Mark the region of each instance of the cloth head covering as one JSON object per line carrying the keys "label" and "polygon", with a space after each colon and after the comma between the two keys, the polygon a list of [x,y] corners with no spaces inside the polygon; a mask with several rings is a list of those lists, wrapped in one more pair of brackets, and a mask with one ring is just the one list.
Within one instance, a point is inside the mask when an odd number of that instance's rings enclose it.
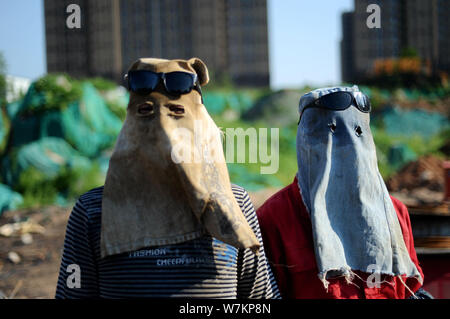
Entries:
{"label": "cloth head covering", "polygon": [[[417,278],[422,283],[420,274],[410,257],[404,241],[397,215],[387,189],[378,169],[375,144],[370,129],[370,115],[360,111],[352,104],[349,108],[339,111],[313,107],[305,109],[300,121],[297,134],[298,182],[302,198],[311,218],[314,242],[315,255],[319,271],[319,277],[327,288],[329,277],[342,276],[351,281],[354,274],[351,270],[395,276],[404,275]],[[322,96],[339,91],[359,92],[358,86],[317,89],[306,94],[300,99],[299,108],[300,115],[307,105]]]}
{"label": "cloth head covering", "polygon": [[[220,132],[202,104],[201,95],[195,90],[178,96],[168,95],[161,81],[154,91],[147,95],[142,95],[131,92],[125,122],[119,135],[110,161],[103,193],[102,206],[101,257],[139,249],[143,247],[174,244],[194,239],[207,234],[238,248],[250,248],[257,252],[259,243],[243,214],[233,195],[222,148]],[[146,70],[165,73],[177,71],[195,73],[201,85],[205,85],[209,78],[206,66],[198,57],[187,60],[168,60],[148,58],[141,58],[134,63],[129,70]]]}

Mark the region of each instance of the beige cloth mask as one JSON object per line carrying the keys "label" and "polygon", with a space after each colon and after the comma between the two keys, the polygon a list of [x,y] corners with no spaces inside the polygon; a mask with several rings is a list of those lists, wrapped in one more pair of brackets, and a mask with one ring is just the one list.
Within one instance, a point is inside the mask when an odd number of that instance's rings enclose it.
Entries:
{"label": "beige cloth mask", "polygon": [[[147,95],[142,95],[131,92],[125,121],[116,143],[110,162],[103,193],[102,211],[101,252],[102,257],[134,250],[145,247],[173,244],[195,239],[209,233],[213,237],[238,248],[250,248],[256,252],[259,247],[259,242],[246,220],[233,194],[224,157],[219,130],[207,112],[198,91],[193,90],[189,93],[176,96],[169,95],[160,80],[156,90]],[[187,60],[167,60],[148,58],[143,58],[136,61],[129,70],[147,70],[166,73],[177,71],[188,72],[197,74],[200,85],[205,85],[209,80],[208,72],[204,63],[198,57]]]}

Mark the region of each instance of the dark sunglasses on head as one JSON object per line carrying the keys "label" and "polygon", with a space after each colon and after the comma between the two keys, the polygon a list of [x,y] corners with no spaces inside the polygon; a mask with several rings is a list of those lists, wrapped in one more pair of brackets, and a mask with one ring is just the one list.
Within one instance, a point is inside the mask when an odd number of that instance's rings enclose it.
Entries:
{"label": "dark sunglasses on head", "polygon": [[179,71],[164,73],[158,73],[146,70],[134,70],[128,72],[124,79],[127,81],[128,89],[133,92],[140,94],[148,94],[154,91],[161,79],[166,90],[170,94],[177,95],[189,93],[194,89],[198,91],[202,95],[201,90],[197,75],[197,74]]}
{"label": "dark sunglasses on head", "polygon": [[335,92],[322,96],[304,107],[300,116],[299,122],[300,124],[301,117],[306,109],[309,108],[314,107],[340,111],[341,110],[345,110],[353,104],[362,112],[367,113],[371,112],[371,106],[369,98],[365,94],[361,92],[356,92],[341,91]]}

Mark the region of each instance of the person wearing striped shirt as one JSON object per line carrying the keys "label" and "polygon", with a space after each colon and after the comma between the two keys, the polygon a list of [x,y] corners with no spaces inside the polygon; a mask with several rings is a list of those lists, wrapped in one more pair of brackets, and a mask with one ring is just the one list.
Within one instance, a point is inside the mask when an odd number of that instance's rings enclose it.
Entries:
{"label": "person wearing striped shirt", "polygon": [[220,131],[209,116],[203,103],[200,86],[206,84],[209,78],[206,66],[198,57],[187,60],[170,60],[143,58],[134,62],[127,74],[130,97],[126,118],[112,154],[104,186],[94,189],[81,196],[75,205],[68,222],[55,298],[125,298],[182,297],[205,298],[280,298],[279,291],[267,261],[255,211],[246,191],[230,182],[222,148]]}
{"label": "person wearing striped shirt", "polygon": [[[103,187],[96,188],[81,196],[75,205],[69,218],[68,222],[56,292],[56,299],[73,298],[146,298],[169,297],[214,298],[281,298],[272,272],[267,263],[255,210],[246,191],[241,187],[233,185],[232,190],[242,211],[261,244],[258,256],[249,249],[238,249],[212,237],[207,236],[177,244],[155,247],[149,247],[104,258],[100,256],[101,207]],[[76,286],[74,274],[70,265],[76,265],[79,272],[79,286]]]}

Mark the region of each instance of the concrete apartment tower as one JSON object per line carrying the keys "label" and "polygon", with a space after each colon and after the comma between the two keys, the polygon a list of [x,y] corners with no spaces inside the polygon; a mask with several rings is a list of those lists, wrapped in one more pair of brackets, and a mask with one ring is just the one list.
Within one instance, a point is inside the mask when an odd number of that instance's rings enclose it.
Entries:
{"label": "concrete apartment tower", "polygon": [[[422,59],[430,61],[433,71],[450,71],[450,1],[444,0],[355,0],[353,12],[345,12],[342,16],[342,26],[343,34],[341,44],[341,58],[342,80],[348,82],[354,82],[368,75],[373,68],[374,61],[381,58],[395,58],[399,57],[403,49],[410,48],[414,49]],[[367,7],[371,4],[378,4],[381,10],[381,28],[369,28],[366,23],[368,16]]]}
{"label": "concrete apartment tower", "polygon": [[[269,69],[267,22],[267,7],[266,0],[87,0],[44,0],[45,11],[48,72],[66,72],[76,77],[89,76],[102,76],[119,81],[130,64],[137,58],[147,56],[185,59],[196,56],[204,60],[214,77],[219,78],[227,75],[235,85],[254,86],[268,86],[270,82]],[[69,15],[66,11],[68,4],[79,4],[81,11],[81,29],[70,29],[66,27],[66,20]]]}

